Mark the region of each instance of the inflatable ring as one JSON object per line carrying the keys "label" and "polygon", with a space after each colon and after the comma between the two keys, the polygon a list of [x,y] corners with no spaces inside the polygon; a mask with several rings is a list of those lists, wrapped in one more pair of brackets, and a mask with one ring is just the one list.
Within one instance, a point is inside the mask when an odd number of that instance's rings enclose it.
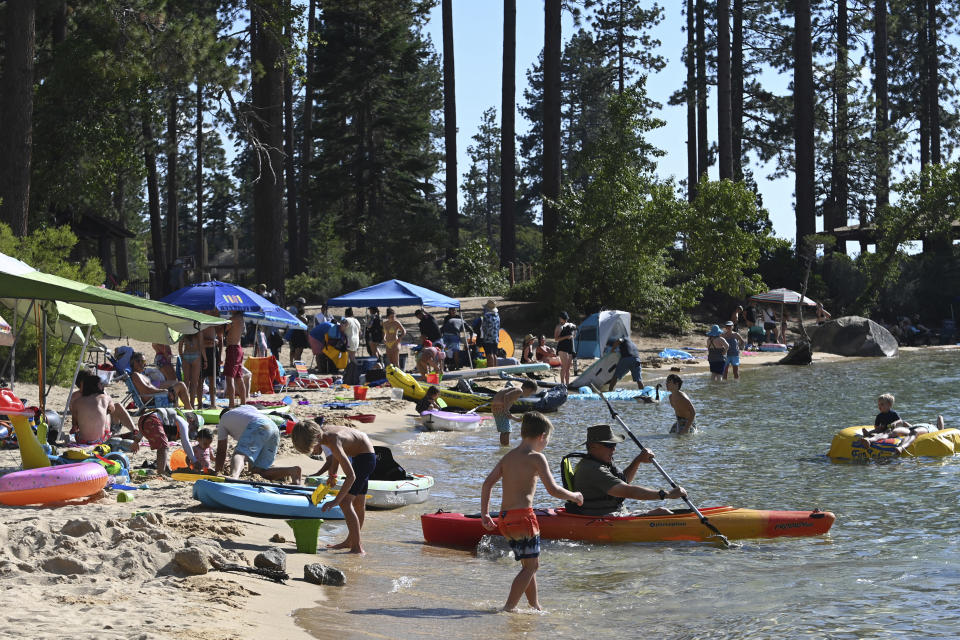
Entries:
{"label": "inflatable ring", "polygon": [[82,462],[80,463],[33,469],[10,473],[0,478],[0,504],[15,506],[46,503],[85,497],[95,494],[106,485],[108,478],[107,471],[99,464]]}

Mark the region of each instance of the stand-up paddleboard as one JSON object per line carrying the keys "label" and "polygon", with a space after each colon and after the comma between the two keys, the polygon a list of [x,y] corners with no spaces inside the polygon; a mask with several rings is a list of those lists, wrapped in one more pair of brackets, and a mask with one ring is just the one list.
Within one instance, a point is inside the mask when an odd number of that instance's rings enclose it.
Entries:
{"label": "stand-up paddleboard", "polygon": [[[528,364],[508,365],[477,369],[464,369],[452,371],[445,371],[442,376],[444,380],[448,380],[466,378],[487,377],[485,376],[495,377],[503,375],[523,373],[549,370],[550,366],[546,363],[526,363]],[[413,374],[413,377],[418,380],[422,380],[423,376],[419,374]]]}
{"label": "stand-up paddleboard", "polygon": [[595,362],[585,371],[575,379],[570,382],[568,386],[571,390],[578,390],[582,387],[589,387],[592,385],[599,387],[607,386],[613,377],[620,359],[619,351],[612,351]]}
{"label": "stand-up paddleboard", "polygon": [[502,349],[508,358],[512,358],[514,356],[515,348],[514,342],[507,331],[501,328],[499,332],[498,341],[498,349]]}

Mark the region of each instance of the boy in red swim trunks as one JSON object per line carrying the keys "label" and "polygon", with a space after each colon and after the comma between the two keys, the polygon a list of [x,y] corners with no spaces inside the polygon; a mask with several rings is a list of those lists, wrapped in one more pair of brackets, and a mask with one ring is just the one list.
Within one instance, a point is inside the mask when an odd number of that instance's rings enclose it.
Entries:
{"label": "boy in red swim trunks", "polygon": [[502,458],[486,478],[482,486],[481,500],[482,524],[488,530],[492,531],[498,527],[489,514],[489,503],[493,486],[502,479],[502,502],[499,524],[500,533],[508,540],[517,561],[521,562],[521,568],[512,585],[503,611],[514,612],[524,593],[531,607],[540,610],[535,575],[539,565],[539,527],[532,503],[538,476],[551,496],[583,505],[582,493],[567,491],[557,484],[550,471],[547,461],[542,452],[548,443],[553,424],[540,412],[529,412],[524,414],[521,425],[521,443]]}
{"label": "boy in red swim trunks", "polygon": [[235,398],[239,396],[239,405],[246,404],[246,389],[242,377],[243,352],[240,343],[244,329],[243,312],[235,311],[232,315],[230,324],[227,330],[225,341],[226,345],[226,355],[224,365],[225,389],[229,408],[236,407]]}

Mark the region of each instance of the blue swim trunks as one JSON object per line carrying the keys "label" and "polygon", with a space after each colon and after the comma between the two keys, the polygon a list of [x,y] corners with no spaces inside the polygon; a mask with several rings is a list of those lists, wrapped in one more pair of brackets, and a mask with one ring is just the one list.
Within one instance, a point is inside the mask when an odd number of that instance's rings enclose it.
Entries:
{"label": "blue swim trunks", "polygon": [[728,366],[732,365],[733,366],[740,366],[740,357],[739,353],[736,355],[727,355],[725,364]]}
{"label": "blue swim trunks", "polygon": [[636,357],[621,357],[618,363],[614,376],[615,381],[619,380],[629,372],[631,373],[633,381],[638,383],[642,383],[641,360]]}
{"label": "blue swim trunks", "polygon": [[511,433],[511,422],[510,418],[508,414],[494,414],[494,418],[498,433]]}
{"label": "blue swim trunks", "polygon": [[235,452],[245,456],[251,461],[251,466],[260,469],[267,469],[271,467],[276,457],[280,438],[279,429],[273,421],[266,417],[255,417],[248,424],[238,442]]}

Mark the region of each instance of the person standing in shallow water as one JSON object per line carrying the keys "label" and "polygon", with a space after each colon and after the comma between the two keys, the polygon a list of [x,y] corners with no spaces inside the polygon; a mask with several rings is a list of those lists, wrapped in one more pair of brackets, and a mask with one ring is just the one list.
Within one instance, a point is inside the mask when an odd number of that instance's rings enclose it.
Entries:
{"label": "person standing in shallow water", "polygon": [[729,347],[728,343],[721,335],[721,331],[718,325],[712,325],[706,334],[707,338],[706,346],[708,353],[708,362],[713,381],[721,381],[726,363],[726,357]]}
{"label": "person standing in shallow water", "polygon": [[559,313],[559,321],[555,328],[555,333],[554,337],[557,345],[556,349],[560,360],[560,383],[567,386],[570,382],[570,372],[573,359],[575,353],[574,348],[574,337],[576,336],[577,328],[575,324],[569,322],[569,315],[565,310]]}

